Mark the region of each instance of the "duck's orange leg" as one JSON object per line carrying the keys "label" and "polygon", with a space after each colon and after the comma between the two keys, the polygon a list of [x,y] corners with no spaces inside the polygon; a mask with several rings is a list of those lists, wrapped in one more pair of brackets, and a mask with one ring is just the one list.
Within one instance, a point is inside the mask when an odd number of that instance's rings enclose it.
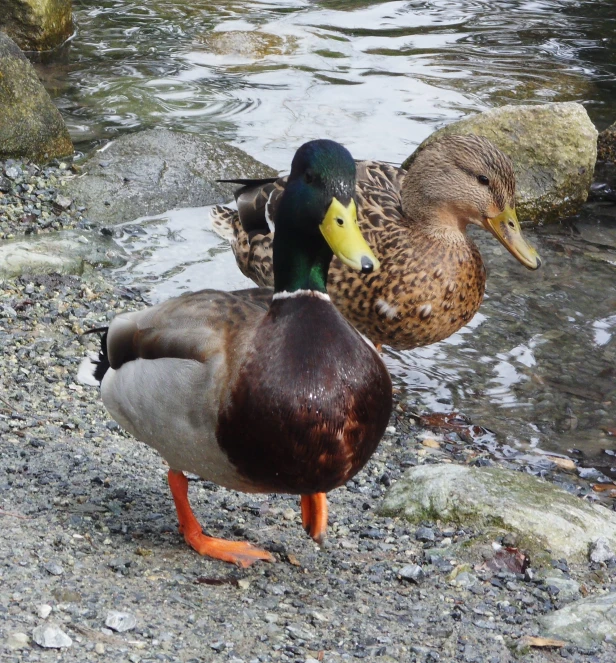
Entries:
{"label": "duck's orange leg", "polygon": [[315,493],[317,494],[301,495],[301,503],[302,525],[307,533],[320,545],[323,543],[326,534],[328,518],[328,509],[326,493]]}
{"label": "duck's orange leg", "polygon": [[246,542],[237,542],[205,536],[199,523],[192,511],[188,498],[188,481],[185,475],[180,471],[168,470],[168,481],[176,507],[179,523],[179,530],[184,536],[185,541],[200,554],[236,564],[245,568],[259,560],[274,561],[273,557],[269,552],[257,548]]}

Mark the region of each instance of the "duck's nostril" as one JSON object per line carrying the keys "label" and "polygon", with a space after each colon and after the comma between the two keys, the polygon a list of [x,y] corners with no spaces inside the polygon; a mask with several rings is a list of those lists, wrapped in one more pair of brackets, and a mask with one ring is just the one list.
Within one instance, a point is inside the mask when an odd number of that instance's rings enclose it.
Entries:
{"label": "duck's nostril", "polygon": [[370,274],[374,268],[374,264],[372,260],[366,256],[361,256],[361,272],[365,274]]}

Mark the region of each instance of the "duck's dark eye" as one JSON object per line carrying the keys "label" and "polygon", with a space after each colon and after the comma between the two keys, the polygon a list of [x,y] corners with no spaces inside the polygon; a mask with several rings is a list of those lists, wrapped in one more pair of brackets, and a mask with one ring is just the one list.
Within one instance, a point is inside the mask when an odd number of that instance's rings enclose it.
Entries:
{"label": "duck's dark eye", "polygon": [[478,182],[483,185],[488,186],[489,186],[490,182],[488,177],[484,175],[478,175],[477,178]]}
{"label": "duck's dark eye", "polygon": [[312,172],[313,171],[307,170],[305,173],[304,178],[306,183],[311,184],[314,180],[314,176]]}

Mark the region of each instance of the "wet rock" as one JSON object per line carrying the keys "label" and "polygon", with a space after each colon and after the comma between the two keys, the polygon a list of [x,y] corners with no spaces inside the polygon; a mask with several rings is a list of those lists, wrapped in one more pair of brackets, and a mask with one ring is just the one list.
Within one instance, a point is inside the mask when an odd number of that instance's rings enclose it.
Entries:
{"label": "wet rock", "polygon": [[72,646],[72,639],[63,631],[57,626],[49,624],[36,627],[33,631],[32,636],[33,640],[40,646],[46,648],[66,648]]}
{"label": "wet rock", "polygon": [[[555,220],[576,213],[587,198],[591,183],[597,154],[597,132],[582,104],[568,102],[538,105],[505,106],[467,117],[438,130],[419,146],[418,151],[439,136],[455,134],[472,134],[483,135],[491,140],[512,159],[517,181],[516,205],[520,221],[538,223]],[[407,166],[413,158],[413,154],[403,165]]]}
{"label": "wet rock", "polygon": [[582,561],[586,558],[590,544],[602,535],[612,545],[616,545],[616,514],[598,506],[587,503],[547,482],[530,475],[499,468],[477,468],[444,464],[422,466],[409,469],[387,494],[380,511],[386,515],[403,516],[412,522],[418,522],[428,519],[484,528],[492,526],[518,533],[526,548],[530,548],[532,558],[539,562],[548,548],[554,557],[563,557]]}
{"label": "wet rock", "polygon": [[73,30],[72,21],[72,0],[4,0],[3,11],[0,15],[0,25],[23,50],[30,51],[37,51],[50,50],[61,44],[69,38]]}
{"label": "wet rock", "polygon": [[230,30],[218,32],[209,32],[201,38],[207,50],[217,55],[228,57],[238,57],[244,59],[257,60],[272,56],[289,55],[297,48],[297,40],[292,37],[285,37],[259,31],[244,31]]}
{"label": "wet rock", "polygon": [[604,563],[613,559],[615,555],[604,536],[599,538],[595,541],[594,541],[590,548],[590,561],[597,563]]}
{"label": "wet rock", "polygon": [[561,638],[574,645],[585,648],[591,648],[600,644],[607,639],[614,640],[616,636],[616,592],[579,600],[538,619],[544,635]]}
{"label": "wet rock", "polygon": [[597,161],[603,161],[616,162],[616,122],[599,134],[597,141]]}
{"label": "wet rock", "polygon": [[237,148],[214,138],[174,132],[163,129],[153,129],[121,137],[110,145],[103,155],[96,153],[83,165],[84,175],[67,182],[62,195],[78,200],[87,207],[89,219],[97,224],[110,225],[135,219],[142,216],[158,214],[173,208],[202,206],[224,202],[231,199],[236,186],[217,182],[215,180],[243,177],[267,177],[276,173]]}
{"label": "wet rock", "polygon": [[73,154],[73,146],[63,119],[39,80],[34,69],[16,45],[7,35],[0,31],[0,118],[0,158],[26,156],[40,162],[47,162],[55,157]]}
{"label": "wet rock", "polygon": [[45,274],[49,273],[72,274],[82,274],[87,266],[119,266],[125,263],[124,251],[110,238],[94,233],[87,233],[76,231],[61,231],[60,232],[27,237],[23,239],[0,242],[0,277],[15,277],[24,274]]}
{"label": "wet rock", "polygon": [[135,617],[131,613],[115,611],[109,611],[106,618],[105,625],[109,628],[118,632],[125,632],[135,628],[137,622]]}

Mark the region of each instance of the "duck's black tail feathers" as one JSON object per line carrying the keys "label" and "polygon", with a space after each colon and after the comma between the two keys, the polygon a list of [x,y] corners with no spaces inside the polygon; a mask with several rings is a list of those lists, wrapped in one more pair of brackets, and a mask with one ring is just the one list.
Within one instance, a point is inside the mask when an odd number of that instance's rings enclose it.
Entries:
{"label": "duck's black tail feathers", "polygon": [[108,327],[102,327],[88,330],[83,334],[102,333],[100,344],[100,348],[98,353],[89,353],[82,361],[78,371],[77,380],[84,384],[95,386],[100,386],[104,376],[110,366],[107,350],[107,339]]}

